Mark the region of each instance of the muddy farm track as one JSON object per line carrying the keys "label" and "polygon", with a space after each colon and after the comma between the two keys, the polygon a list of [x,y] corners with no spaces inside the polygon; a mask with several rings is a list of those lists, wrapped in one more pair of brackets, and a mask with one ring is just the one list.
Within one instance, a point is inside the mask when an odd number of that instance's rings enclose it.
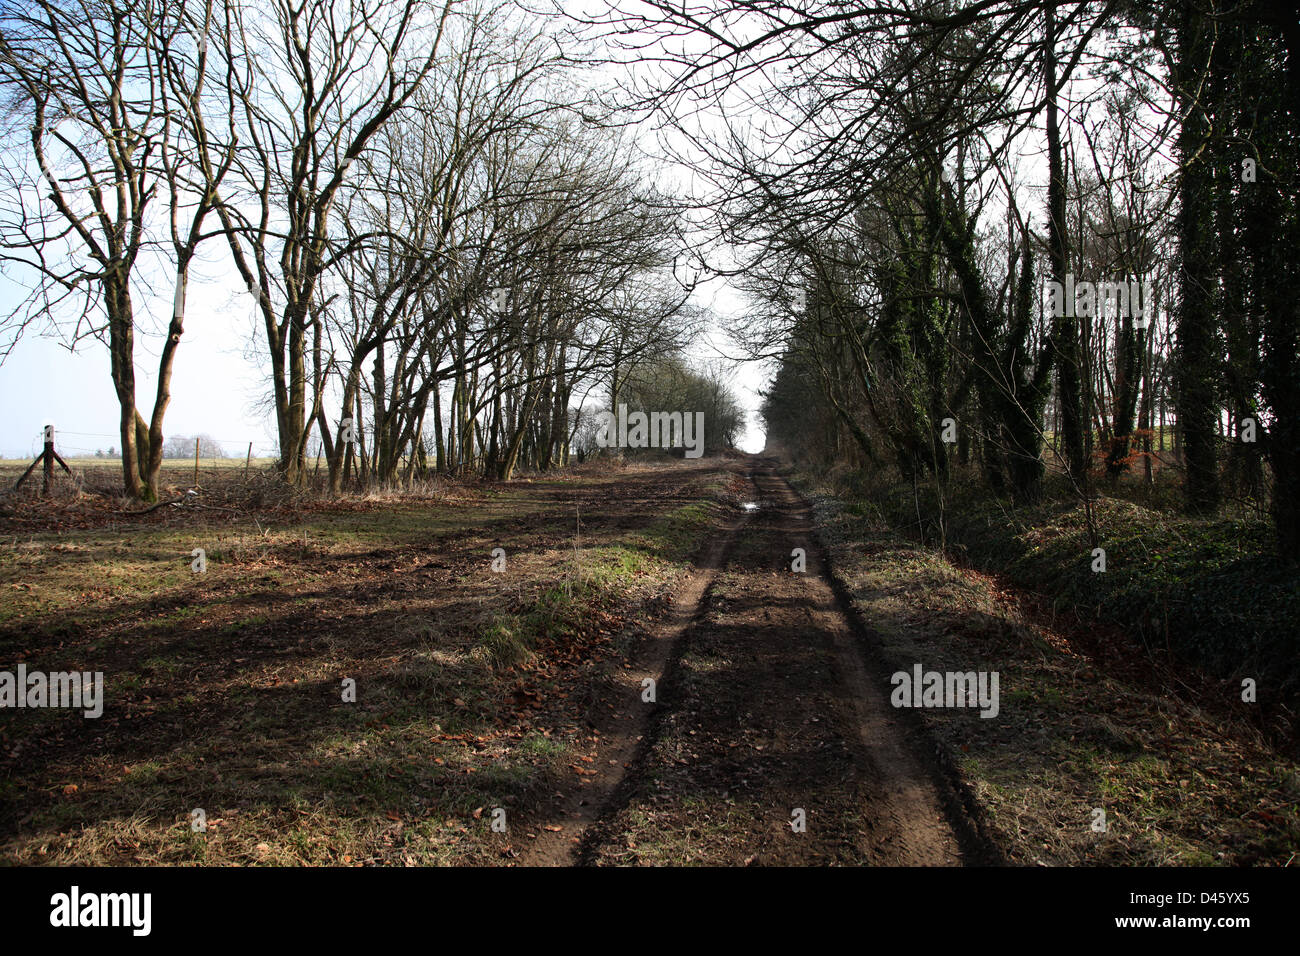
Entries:
{"label": "muddy farm track", "polygon": [[[603,729],[595,773],[569,795],[557,794],[551,817],[521,859],[528,864],[889,865],[960,865],[976,855],[942,775],[924,761],[925,741],[887,702],[888,674],[880,673],[830,583],[824,557],[812,535],[808,509],[767,460],[755,459],[747,476],[754,499],[726,534],[707,543],[671,614],[653,631],[637,664],[604,690],[618,704]],[[795,548],[806,553],[806,570],[792,571]],[[647,680],[654,680],[654,702],[646,700]]]}

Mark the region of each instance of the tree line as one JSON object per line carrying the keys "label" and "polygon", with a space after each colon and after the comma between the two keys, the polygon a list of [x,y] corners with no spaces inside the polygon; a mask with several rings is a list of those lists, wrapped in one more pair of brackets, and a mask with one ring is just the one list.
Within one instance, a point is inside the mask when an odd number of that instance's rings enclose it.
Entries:
{"label": "tree line", "polygon": [[[119,410],[125,492],[148,501],[157,497],[174,361],[184,341],[188,289],[211,263],[236,287],[232,324],[251,319],[279,444],[279,470],[290,484],[306,481],[309,443],[324,453],[330,490],[392,482],[428,472],[508,478],[521,466],[545,469],[568,462],[585,400],[615,406],[625,383],[657,361],[682,355],[705,319],[688,301],[694,284],[680,265],[685,225],[627,133],[591,109],[583,65],[564,53],[548,26],[511,3],[469,0],[23,0],[0,11],[0,95],[4,95],[5,198],[0,206],[0,257],[25,280],[31,295],[6,322],[5,354],[32,325],[55,324],[71,343],[96,338],[107,346]],[[138,394],[136,375],[155,297],[171,284],[151,400]]]}
{"label": "tree line", "polygon": [[654,82],[624,89],[625,103],[660,112],[689,97],[694,118],[713,106],[711,121],[683,123],[681,152],[710,170],[710,202],[718,232],[738,251],[729,271],[749,290],[755,308],[736,325],[752,354],[778,363],[762,412],[770,439],[803,460],[892,470],[906,481],[945,481],[955,466],[971,469],[991,492],[1028,503],[1042,498],[1050,467],[1082,501],[1136,469],[1150,482],[1153,456],[1169,449],[1189,512],[1210,514],[1228,499],[1270,503],[1282,553],[1300,557],[1300,328],[1295,281],[1300,255],[1296,149],[1300,140],[1300,28],[1294,10],[1258,0],[980,0],[896,0],[861,6],[829,2],[761,4],[740,0],[686,6],[654,0],[616,5],[584,26],[630,36],[650,32],[676,52],[660,59]]}

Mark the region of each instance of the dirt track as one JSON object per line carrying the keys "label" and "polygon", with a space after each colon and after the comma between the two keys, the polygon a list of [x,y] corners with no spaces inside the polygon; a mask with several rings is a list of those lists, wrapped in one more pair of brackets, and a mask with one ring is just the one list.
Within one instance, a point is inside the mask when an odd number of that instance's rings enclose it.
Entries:
{"label": "dirt track", "polygon": [[[672,614],[656,628],[635,665],[602,691],[615,704],[603,730],[592,774],[569,794],[557,793],[545,828],[519,861],[526,864],[903,865],[960,865],[972,856],[946,814],[943,784],[923,759],[925,744],[910,722],[888,705],[888,674],[879,673],[833,590],[804,505],[764,458],[748,462],[756,509],[741,512],[730,532],[707,545]],[[794,548],[806,549],[806,571],[791,571]],[[656,680],[656,702],[642,702],[645,677]]]}

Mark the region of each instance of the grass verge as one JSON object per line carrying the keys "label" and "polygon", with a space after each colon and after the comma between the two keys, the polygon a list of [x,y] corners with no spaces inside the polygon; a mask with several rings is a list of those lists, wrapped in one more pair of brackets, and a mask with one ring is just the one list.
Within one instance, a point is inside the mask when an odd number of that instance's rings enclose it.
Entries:
{"label": "grass verge", "polygon": [[[1012,863],[1052,865],[1287,865],[1300,851],[1300,766],[1256,732],[1251,714],[1231,682],[1197,681],[1172,694],[1144,679],[1145,661],[1132,659],[1134,645],[1069,616],[1054,618],[1036,601],[989,574],[952,564],[939,550],[894,531],[880,501],[854,500],[805,478],[797,482],[814,505],[815,519],[836,574],[875,635],[887,667],[908,673],[918,661],[927,671],[999,671],[1001,699],[998,716],[989,720],[972,709],[923,708],[917,712],[983,818],[981,822]],[[1022,522],[1013,532],[989,533],[989,542],[1012,539],[1039,543],[1020,554],[1019,574],[1029,578],[1036,561],[1059,567],[1077,529],[1064,520],[1037,532]],[[1057,581],[1056,609],[1069,609],[1072,593]],[[1116,523],[1109,524],[1111,540],[1120,540]],[[963,526],[980,526],[969,515]]]}

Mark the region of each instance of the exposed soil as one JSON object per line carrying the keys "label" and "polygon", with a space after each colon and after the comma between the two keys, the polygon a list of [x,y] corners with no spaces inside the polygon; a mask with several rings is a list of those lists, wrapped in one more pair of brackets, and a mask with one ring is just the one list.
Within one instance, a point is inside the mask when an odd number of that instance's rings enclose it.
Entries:
{"label": "exposed soil", "polygon": [[[554,803],[552,827],[521,857],[525,863],[776,865],[954,865],[968,861],[932,771],[918,755],[925,750],[915,731],[887,705],[887,676],[875,672],[828,580],[822,554],[811,537],[809,512],[785,482],[773,474],[774,461],[753,460],[752,503],[725,537],[709,543],[674,610],[653,636],[645,658],[607,689],[616,706],[594,752],[594,774]],[[805,549],[806,570],[791,571],[794,548]],[[643,680],[655,678],[656,701],[643,702]]]}

